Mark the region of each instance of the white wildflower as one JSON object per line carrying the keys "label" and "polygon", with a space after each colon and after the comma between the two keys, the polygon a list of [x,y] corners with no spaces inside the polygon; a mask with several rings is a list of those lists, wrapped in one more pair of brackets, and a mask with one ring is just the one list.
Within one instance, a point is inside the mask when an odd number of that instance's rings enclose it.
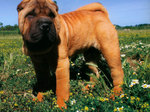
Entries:
{"label": "white wildflower", "polygon": [[139,80],[137,79],[133,79],[131,83],[133,83],[135,86],[135,84],[139,84]]}
{"label": "white wildflower", "polygon": [[136,46],[132,46],[132,48],[136,48]]}
{"label": "white wildflower", "polygon": [[150,85],[146,84],[143,84],[142,87],[145,88],[150,88]]}
{"label": "white wildflower", "polygon": [[139,84],[139,80],[137,79],[133,79],[130,85],[129,86],[129,87],[133,87],[134,85]]}
{"label": "white wildflower", "polygon": [[129,47],[129,45],[125,45],[125,48],[128,49]]}
{"label": "white wildflower", "polygon": [[96,109],[92,107],[93,112],[94,110]]}
{"label": "white wildflower", "polygon": [[119,108],[117,108],[118,111],[122,111],[124,107],[123,106]]}
{"label": "white wildflower", "polygon": [[142,45],[143,44],[140,40],[139,43],[140,44]]}
{"label": "white wildflower", "polygon": [[26,72],[23,74],[28,74],[30,72]]}
{"label": "white wildflower", "polygon": [[74,98],[71,102],[71,106],[72,105],[76,103],[76,100]]}
{"label": "white wildflower", "polygon": [[125,57],[126,55],[125,54],[121,54],[121,57]]}
{"label": "white wildflower", "polygon": [[105,59],[102,55],[101,60],[105,61]]}
{"label": "white wildflower", "polygon": [[78,77],[80,74],[81,73],[77,73]]}
{"label": "white wildflower", "polygon": [[133,87],[134,85],[132,82],[129,86],[129,87]]}
{"label": "white wildflower", "polygon": [[17,69],[17,72],[21,71],[21,69]]}

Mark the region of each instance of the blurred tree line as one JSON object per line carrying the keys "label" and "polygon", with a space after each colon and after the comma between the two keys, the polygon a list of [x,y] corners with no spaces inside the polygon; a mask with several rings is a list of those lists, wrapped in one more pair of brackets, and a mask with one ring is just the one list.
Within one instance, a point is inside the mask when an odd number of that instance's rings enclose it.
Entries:
{"label": "blurred tree line", "polygon": [[3,24],[4,23],[0,22],[0,31],[18,31],[18,29],[19,29],[17,24],[13,25],[14,26],[10,25],[3,26]]}
{"label": "blurred tree line", "polygon": [[[116,27],[116,29],[121,30],[128,29],[135,30],[146,29],[150,29],[150,24],[138,24],[140,25],[130,26],[123,26],[115,25]],[[4,26],[2,22],[0,22],[0,31],[18,31],[19,34],[19,29],[17,24],[16,24],[12,26],[13,25],[8,25]]]}
{"label": "blurred tree line", "polygon": [[115,25],[116,27],[116,29],[121,30],[127,29],[134,30],[146,29],[150,29],[150,24],[138,24],[140,25],[130,26],[123,26]]}

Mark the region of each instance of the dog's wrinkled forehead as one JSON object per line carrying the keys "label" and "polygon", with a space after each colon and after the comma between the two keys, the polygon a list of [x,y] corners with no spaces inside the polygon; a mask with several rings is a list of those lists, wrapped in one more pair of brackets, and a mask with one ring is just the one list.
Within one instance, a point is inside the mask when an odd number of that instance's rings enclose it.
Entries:
{"label": "dog's wrinkled forehead", "polygon": [[36,10],[38,10],[42,11],[43,14],[44,8],[48,8],[51,9],[55,14],[55,10],[57,13],[58,9],[58,8],[56,4],[51,0],[23,0],[18,6],[17,8],[18,12],[19,12],[24,9],[28,9],[26,8],[30,9],[34,9],[33,8]]}
{"label": "dog's wrinkled forehead", "polygon": [[56,4],[51,0],[23,0],[18,6],[17,8],[18,12],[18,18],[19,28],[22,33],[23,31],[24,24],[25,22],[25,18],[29,15],[31,15],[35,17],[40,16],[42,13],[42,17],[43,15],[51,18],[55,18],[57,16],[58,12],[58,8]]}

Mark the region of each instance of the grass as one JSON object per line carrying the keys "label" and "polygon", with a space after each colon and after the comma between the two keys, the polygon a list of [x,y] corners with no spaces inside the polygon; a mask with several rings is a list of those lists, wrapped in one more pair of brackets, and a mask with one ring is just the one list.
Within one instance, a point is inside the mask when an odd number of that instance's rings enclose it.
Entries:
{"label": "grass", "polygon": [[[150,54],[149,56],[150,48],[150,30],[131,30],[129,31],[119,31],[119,37],[121,54],[122,60],[122,66],[124,70],[125,75],[123,87],[124,93],[117,97],[113,100],[109,99],[111,93],[112,85],[111,81],[108,81],[106,77],[110,70],[106,69],[99,70],[101,76],[98,80],[93,73],[88,72],[81,54],[76,60],[71,61],[71,76],[76,77],[70,81],[71,86],[70,89],[70,98],[68,102],[66,102],[68,108],[63,110],[66,112],[98,112],[96,111],[105,112],[146,112],[150,111]],[[32,62],[31,64],[30,58],[22,54],[21,50],[22,42],[20,35],[10,34],[5,35],[0,35],[0,111],[5,112],[9,111],[18,112],[22,111],[55,112],[60,111],[56,103],[56,95],[50,90],[44,93],[42,93],[44,97],[42,102],[39,101],[38,98],[32,95],[33,87],[36,82],[35,71],[34,73]],[[84,85],[91,84],[84,76],[91,75],[97,82],[95,88],[90,88],[88,92],[83,91]],[[98,62],[104,67],[102,68],[107,68],[107,64],[103,58],[103,61]]]}
{"label": "grass", "polygon": [[14,35],[18,34],[19,32],[19,30],[7,31],[2,31],[1,29],[0,33],[0,37],[1,36]]}

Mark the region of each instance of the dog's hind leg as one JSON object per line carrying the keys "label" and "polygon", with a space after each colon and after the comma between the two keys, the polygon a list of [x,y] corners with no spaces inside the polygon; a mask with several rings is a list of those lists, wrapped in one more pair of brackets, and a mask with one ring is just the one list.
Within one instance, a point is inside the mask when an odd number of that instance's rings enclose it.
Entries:
{"label": "dog's hind leg", "polygon": [[[99,35],[99,38],[97,38],[98,43],[100,44],[100,48],[99,48],[101,51],[103,55],[107,62],[110,69],[111,75],[113,82],[114,88],[114,92],[116,95],[120,93],[122,90],[122,88],[120,87],[123,83],[123,79],[124,75],[122,68],[120,54],[119,43],[117,33],[115,29],[112,25],[108,24],[108,25],[101,24],[101,27],[99,24],[100,28],[99,26],[99,33],[102,35]],[[103,26],[103,30],[102,28]]]}

